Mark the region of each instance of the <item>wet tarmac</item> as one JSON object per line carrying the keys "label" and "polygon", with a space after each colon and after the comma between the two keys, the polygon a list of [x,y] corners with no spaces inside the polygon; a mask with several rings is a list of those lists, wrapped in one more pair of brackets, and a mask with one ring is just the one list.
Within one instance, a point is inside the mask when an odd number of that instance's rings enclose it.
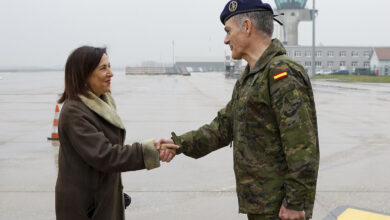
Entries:
{"label": "wet tarmac", "polygon": [[[390,144],[390,118],[388,114],[390,107],[390,84],[349,83],[321,80],[313,80],[313,84],[318,114],[321,158],[316,201],[313,220],[323,219],[336,208],[342,206],[352,206],[390,214]],[[63,76],[61,72],[39,73],[0,73],[0,164],[0,219],[34,219],[47,220],[55,219],[54,206],[54,189],[57,173],[56,164],[58,149],[46,140],[51,134],[56,100],[63,87]],[[132,196],[132,204],[126,211],[126,219],[146,220],[151,219],[161,220],[176,219],[210,219],[221,220],[246,219],[246,215],[238,214],[238,206],[236,197],[231,148],[226,147],[197,160],[178,155],[170,164],[164,163],[160,168],[150,171],[127,172],[123,174],[124,191]],[[217,111],[225,105],[230,98],[235,79],[225,79],[221,73],[195,73],[190,76],[127,76],[119,72],[112,81],[112,91],[117,103],[118,109],[127,129],[126,144],[154,137],[168,137],[173,130],[179,134],[196,128],[211,121],[215,116]]]}

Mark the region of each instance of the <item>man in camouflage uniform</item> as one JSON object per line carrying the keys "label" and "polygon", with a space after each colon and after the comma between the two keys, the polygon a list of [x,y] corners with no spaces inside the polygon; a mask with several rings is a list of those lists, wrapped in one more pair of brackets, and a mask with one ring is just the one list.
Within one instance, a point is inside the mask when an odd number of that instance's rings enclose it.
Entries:
{"label": "man in camouflage uniform", "polygon": [[[221,15],[221,20],[225,27],[226,35],[224,43],[231,46],[233,59],[245,59],[248,64],[240,79],[236,82],[232,97],[226,107],[220,110],[216,118],[209,124],[203,126],[197,130],[178,136],[172,132],[172,141],[179,146],[178,152],[194,158],[200,158],[211,152],[228,145],[233,141],[234,167],[239,208],[239,213],[248,213],[248,219],[310,219],[312,215],[319,162],[319,151],[317,121],[313,93],[309,78],[302,66],[286,56],[286,51],[278,39],[271,39],[273,28],[273,11],[269,4],[265,4],[260,0],[231,0],[226,6]],[[168,139],[160,139],[155,143],[159,148],[161,143],[173,143]],[[165,160],[169,160],[165,154],[161,151]]]}

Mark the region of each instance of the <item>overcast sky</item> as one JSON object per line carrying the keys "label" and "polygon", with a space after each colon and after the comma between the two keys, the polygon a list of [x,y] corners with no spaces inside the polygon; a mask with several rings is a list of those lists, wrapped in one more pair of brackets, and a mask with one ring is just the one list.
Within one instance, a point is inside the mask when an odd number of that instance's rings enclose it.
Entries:
{"label": "overcast sky", "polygon": [[[224,33],[222,25],[219,20],[219,16],[227,0],[86,0],[0,0],[0,68],[9,67],[63,67],[70,52],[81,45],[106,46],[113,66],[117,67],[138,64],[146,60],[154,60],[158,62],[171,63],[173,54],[172,41],[174,41],[175,56],[223,56],[226,50],[229,54],[229,48],[223,44]],[[390,14],[390,0],[316,0],[316,7],[319,11],[317,22],[317,43],[328,46],[390,46]],[[311,22],[300,23],[299,45],[311,45]],[[274,0],[263,0],[274,6]],[[308,0],[307,7],[312,7],[312,0]]]}

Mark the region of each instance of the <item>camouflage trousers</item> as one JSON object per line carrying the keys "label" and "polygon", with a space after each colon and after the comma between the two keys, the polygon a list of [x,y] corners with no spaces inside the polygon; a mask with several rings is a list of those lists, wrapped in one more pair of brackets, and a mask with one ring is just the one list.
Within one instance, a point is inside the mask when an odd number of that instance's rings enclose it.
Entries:
{"label": "camouflage trousers", "polygon": [[270,215],[254,214],[247,214],[248,220],[279,220],[281,219],[277,216],[279,215]]}

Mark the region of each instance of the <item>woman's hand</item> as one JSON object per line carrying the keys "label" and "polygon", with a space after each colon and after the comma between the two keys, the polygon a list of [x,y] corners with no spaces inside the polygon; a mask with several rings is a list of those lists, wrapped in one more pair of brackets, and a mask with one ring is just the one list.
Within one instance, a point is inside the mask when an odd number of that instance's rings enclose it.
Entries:
{"label": "woman's hand", "polygon": [[159,152],[159,157],[160,161],[167,162],[169,162],[175,157],[176,153],[176,149],[180,148],[179,147],[178,145],[175,145],[171,139],[164,139],[162,138],[155,141],[154,144],[156,148]]}

